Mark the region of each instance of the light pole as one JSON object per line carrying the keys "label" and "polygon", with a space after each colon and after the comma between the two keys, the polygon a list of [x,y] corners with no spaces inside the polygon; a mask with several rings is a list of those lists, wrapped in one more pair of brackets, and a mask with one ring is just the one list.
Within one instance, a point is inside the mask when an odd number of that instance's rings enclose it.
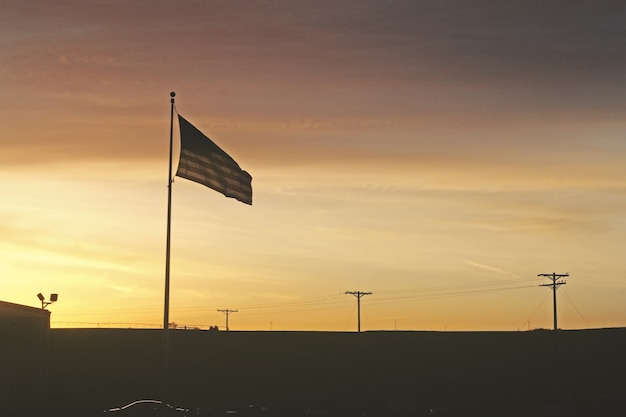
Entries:
{"label": "light pole", "polygon": [[45,297],[41,294],[43,293],[38,293],[37,296],[40,301],[41,301],[42,307],[40,308],[44,309],[49,305],[57,301],[58,299],[58,294],[54,293],[53,292],[50,296],[50,301],[45,301]]}

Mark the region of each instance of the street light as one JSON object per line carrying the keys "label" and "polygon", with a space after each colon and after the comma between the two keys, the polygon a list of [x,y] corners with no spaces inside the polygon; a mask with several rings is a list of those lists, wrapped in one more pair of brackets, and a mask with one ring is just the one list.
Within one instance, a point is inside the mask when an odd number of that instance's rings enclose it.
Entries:
{"label": "street light", "polygon": [[37,296],[40,301],[41,301],[42,305],[42,307],[40,308],[44,309],[49,305],[57,301],[58,299],[58,294],[54,293],[53,292],[50,296],[50,301],[45,301],[45,297],[41,294],[43,293],[38,293]]}

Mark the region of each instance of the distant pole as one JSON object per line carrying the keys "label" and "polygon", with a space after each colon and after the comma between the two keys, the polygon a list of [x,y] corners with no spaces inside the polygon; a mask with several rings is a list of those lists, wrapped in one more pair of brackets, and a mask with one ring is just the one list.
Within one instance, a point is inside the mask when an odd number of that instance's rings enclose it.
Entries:
{"label": "distant pole", "polygon": [[234,309],[219,309],[216,311],[225,313],[226,319],[226,331],[229,331],[229,315],[232,313],[238,312],[238,310]]}
{"label": "distant pole", "polygon": [[548,284],[540,284],[540,286],[550,287],[553,292],[553,323],[555,332],[558,328],[557,319],[557,307],[556,292],[557,288],[561,286],[566,284],[566,281],[558,281],[562,278],[570,276],[568,273],[562,274],[557,274],[553,272],[552,274],[538,274],[539,277],[545,277],[549,278],[552,282]]}
{"label": "distant pole", "polygon": [[372,294],[372,292],[351,291],[346,291],[345,294],[349,294],[354,295],[357,299],[358,320],[358,333],[362,332],[361,331],[360,307],[360,300],[363,296]]}

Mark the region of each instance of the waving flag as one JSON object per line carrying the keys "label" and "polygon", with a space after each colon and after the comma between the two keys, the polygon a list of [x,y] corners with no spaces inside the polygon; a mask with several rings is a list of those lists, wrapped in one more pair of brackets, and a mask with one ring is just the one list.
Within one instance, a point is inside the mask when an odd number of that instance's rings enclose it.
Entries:
{"label": "waving flag", "polygon": [[181,141],[181,151],[179,165],[175,175],[201,184],[221,193],[227,197],[234,198],[246,204],[252,205],[252,189],[251,184],[252,176],[240,168],[236,161],[232,158],[210,139],[180,115],[178,115]]}

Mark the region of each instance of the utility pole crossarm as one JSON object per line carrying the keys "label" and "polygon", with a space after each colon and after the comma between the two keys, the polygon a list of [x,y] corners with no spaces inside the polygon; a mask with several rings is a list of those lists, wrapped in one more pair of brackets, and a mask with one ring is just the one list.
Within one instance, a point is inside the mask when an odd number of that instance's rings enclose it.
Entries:
{"label": "utility pole crossarm", "polygon": [[566,281],[559,281],[559,282],[548,284],[541,284],[538,286],[547,287],[552,287],[556,285],[557,287],[561,285],[563,285],[567,283]]}
{"label": "utility pole crossarm", "polygon": [[360,298],[361,297],[365,295],[371,295],[374,293],[370,292],[354,291],[346,291],[345,294],[349,294],[354,295]]}

